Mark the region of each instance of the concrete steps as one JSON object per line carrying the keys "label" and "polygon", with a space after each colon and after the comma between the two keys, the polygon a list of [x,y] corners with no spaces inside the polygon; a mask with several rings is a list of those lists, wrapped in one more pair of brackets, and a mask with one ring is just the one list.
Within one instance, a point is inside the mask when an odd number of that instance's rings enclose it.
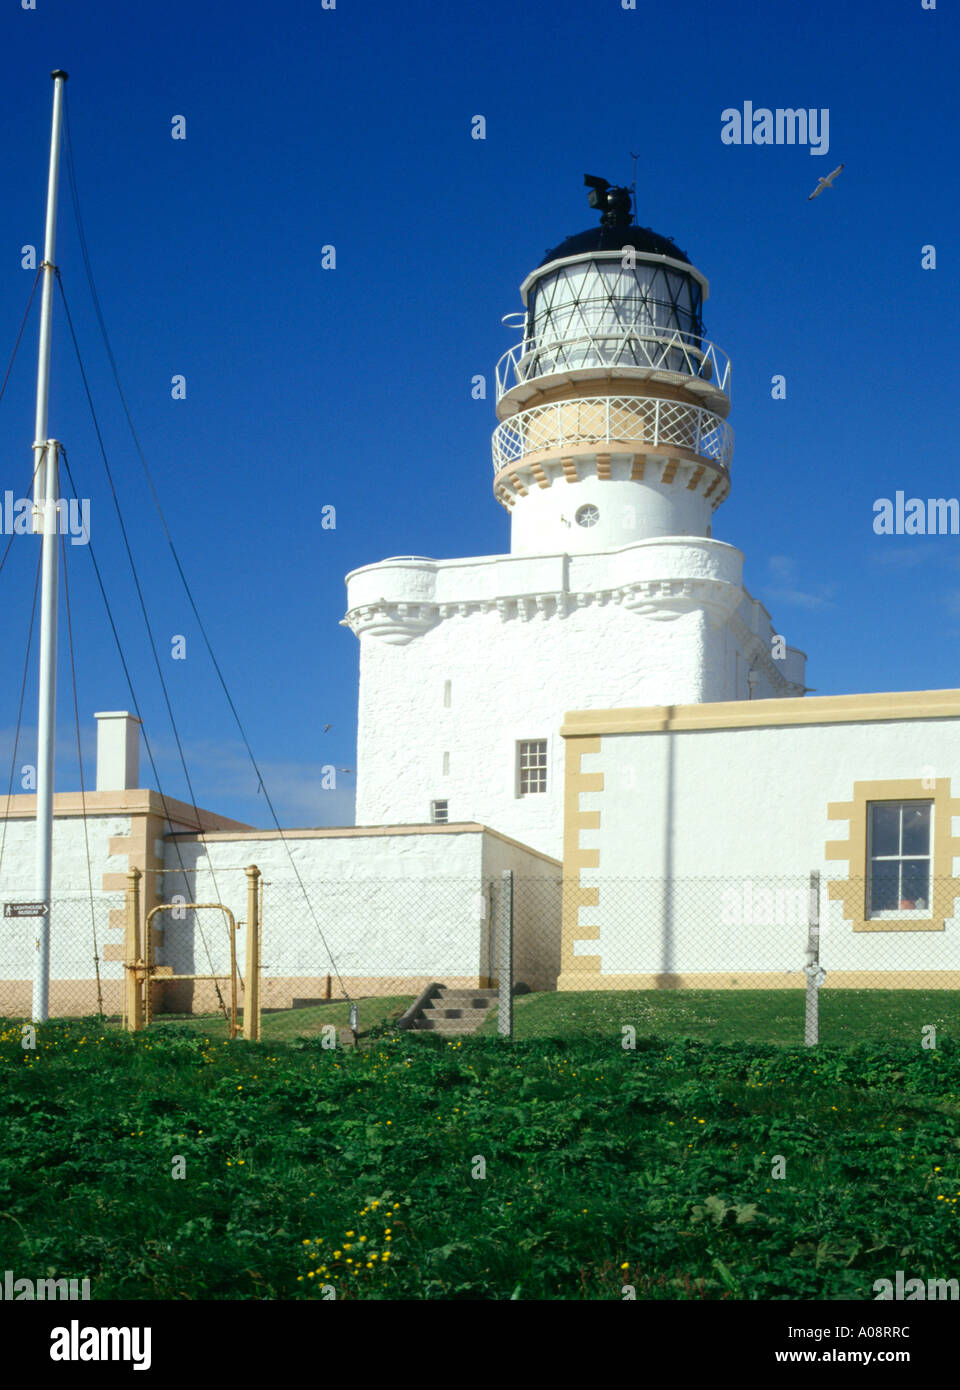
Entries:
{"label": "concrete steps", "polygon": [[475,1032],[480,1026],[497,996],[497,989],[481,988],[472,989],[466,988],[451,989],[440,985],[435,994],[425,1002],[410,1025],[411,1031],[431,1031],[447,1035],[463,1035]]}

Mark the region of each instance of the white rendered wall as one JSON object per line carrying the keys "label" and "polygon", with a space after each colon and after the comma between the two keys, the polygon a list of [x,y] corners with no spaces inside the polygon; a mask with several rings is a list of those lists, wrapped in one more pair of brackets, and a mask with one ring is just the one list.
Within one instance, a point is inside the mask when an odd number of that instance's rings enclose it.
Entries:
{"label": "white rendered wall", "polygon": [[[828,802],[850,802],[856,781],[915,779],[933,775],[950,778],[952,796],[960,792],[960,719],[919,720],[646,734],[602,735],[601,752],[582,756],[582,772],[603,772],[603,791],[580,793],[579,810],[600,812],[600,827],[579,832],[580,848],[599,850],[599,867],[580,870],[580,884],[600,888],[598,906],[580,909],[581,923],[600,926],[600,941],[583,939],[575,955],[601,955],[603,974],[798,970],[802,966],[807,924],[803,888],[810,871],[820,871],[823,880],[847,878],[847,862],[826,859],[826,842],[848,838],[849,821],[827,819]],[[951,916],[943,931],[853,931],[838,902],[828,904],[824,888],[820,957],[826,970],[960,971],[960,921]],[[772,926],[756,892],[775,883],[786,895],[788,877],[798,889],[791,902],[785,896]],[[647,910],[636,911],[636,880],[651,881]],[[743,920],[731,919],[729,889],[744,906]],[[674,883],[669,912],[665,912],[664,879]],[[952,860],[952,873],[960,871],[960,859]]]}
{"label": "white rendered wall", "polygon": [[[178,893],[188,901],[222,900],[240,921],[247,917],[247,880],[242,867],[255,863],[264,875],[262,950],[264,980],[307,977],[320,983],[336,967],[343,976],[397,981],[400,987],[406,979],[478,976],[486,973],[490,914],[486,883],[504,867],[514,867],[518,874],[545,876],[559,884],[560,869],[519,846],[511,847],[480,830],[450,832],[420,834],[315,836],[286,832],[286,843],[270,836],[199,842],[181,837],[179,847],[190,872],[186,884],[179,871],[165,874],[165,899],[171,902]],[[180,923],[165,916],[166,927],[160,961],[182,974],[210,970],[193,913]],[[216,970],[227,968],[228,946],[223,922],[213,911],[202,914],[203,931]],[[329,950],[324,943],[290,866],[289,847]],[[178,865],[172,843],[167,841],[167,868]],[[244,929],[239,934],[242,961]]]}
{"label": "white rendered wall", "polygon": [[[707,536],[713,513],[711,502],[702,493],[680,486],[593,477],[582,477],[575,486],[566,486],[559,482],[548,488],[532,488],[526,496],[518,497],[511,511],[511,554],[543,554],[545,550],[562,549],[571,553],[632,545],[637,540],[673,536]],[[600,512],[596,524],[586,528],[576,523],[577,510],[590,503]],[[632,456],[624,460],[627,474],[632,463]]]}
{"label": "white rendered wall", "polygon": [[[567,710],[685,703],[748,698],[748,669],[756,664],[755,698],[801,693],[803,654],[793,652],[778,666],[769,660],[772,632],[766,612],[745,593],[741,581],[742,555],[733,547],[705,539],[672,538],[589,555],[504,556],[452,561],[385,562],[348,575],[349,622],[361,639],[356,818],[358,826],[429,822],[432,800],[447,800],[450,821],[478,821],[556,858],[562,854],[562,749],[558,731]],[[519,797],[515,775],[517,741],[546,738],[548,746],[547,793]]]}
{"label": "white rendered wall", "polygon": [[[131,817],[122,815],[89,816],[86,824],[94,902],[94,918],[91,922],[88,864],[83,821],[78,817],[59,817],[54,820],[50,974],[53,981],[93,978],[94,972],[93,928],[96,924],[103,980],[116,980],[122,978],[122,963],[103,960],[104,945],[122,940],[119,932],[109,930],[109,910],[122,907],[123,895],[102,892],[102,874],[127,872],[128,855],[110,855],[110,838],[130,835]],[[37,896],[35,878],[36,826],[34,819],[7,820],[2,866],[0,870],[0,903],[34,900]],[[0,916],[0,980],[31,980],[35,966],[36,918],[8,919]]]}

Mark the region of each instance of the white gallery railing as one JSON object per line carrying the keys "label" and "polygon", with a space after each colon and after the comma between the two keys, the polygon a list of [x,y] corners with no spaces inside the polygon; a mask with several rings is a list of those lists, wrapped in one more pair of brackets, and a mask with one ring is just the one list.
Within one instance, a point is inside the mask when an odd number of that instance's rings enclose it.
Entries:
{"label": "white gallery railing", "polygon": [[601,325],[588,334],[557,341],[524,340],[503,354],[496,367],[497,400],[515,386],[537,378],[569,370],[606,366],[647,368],[701,378],[729,395],[731,368],[729,356],[712,342],[680,330],[665,333],[652,327]]}
{"label": "white gallery railing", "polygon": [[522,411],[500,424],[491,438],[495,473],[529,454],[577,445],[600,444],[644,445],[652,449],[678,446],[728,469],[733,451],[733,432],[727,422],[713,412],[694,405],[656,397],[608,396],[553,402]]}

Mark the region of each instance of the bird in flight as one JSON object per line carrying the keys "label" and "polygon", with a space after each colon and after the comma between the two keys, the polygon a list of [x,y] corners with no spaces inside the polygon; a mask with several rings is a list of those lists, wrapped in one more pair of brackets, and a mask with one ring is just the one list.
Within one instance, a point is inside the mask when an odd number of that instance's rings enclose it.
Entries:
{"label": "bird in flight", "polygon": [[809,195],[808,200],[811,200],[817,197],[827,188],[832,187],[834,181],[844,167],[844,163],[842,163],[824,178],[820,178],[816,189]]}
{"label": "bird in flight", "polygon": [[331,724],[327,724],[324,728],[323,733],[327,732],[332,726]]}

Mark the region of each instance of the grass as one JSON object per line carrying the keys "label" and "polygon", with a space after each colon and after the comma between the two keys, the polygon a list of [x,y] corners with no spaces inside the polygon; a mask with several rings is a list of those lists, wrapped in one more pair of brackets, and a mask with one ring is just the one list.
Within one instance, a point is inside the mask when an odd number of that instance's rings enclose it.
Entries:
{"label": "grass", "polygon": [[[300,1036],[307,1037],[319,1035],[325,1026],[344,1027],[348,1026],[350,1003],[346,1000],[333,1000],[292,1010],[261,1013],[261,1033],[264,1041],[287,1041]],[[359,1011],[359,1030],[361,1037],[373,1030],[378,1030],[401,1015],[414,1001],[414,995],[389,995],[356,999]],[[216,1040],[229,1038],[229,1024],[223,1013],[177,1017],[160,1015],[156,1022],[161,1028],[171,1023]],[[242,1009],[239,1025],[242,1032]]]}
{"label": "grass", "polygon": [[[918,1039],[808,1049],[639,1035],[635,1049],[624,1049],[617,1016],[610,1027],[573,1039],[448,1038],[386,1031],[358,1049],[329,1049],[318,1036],[253,1044],[215,1040],[207,1030],[168,1023],[136,1035],[102,1028],[94,1018],[39,1025],[35,1050],[22,1048],[20,1022],[0,1027],[0,1267],[32,1277],[90,1277],[94,1299],[312,1299],[327,1287],[339,1298],[619,1300],[627,1284],[643,1299],[871,1299],[873,1281],[903,1269],[911,1278],[956,1278],[960,1200],[960,1046],[948,1036],[927,1050]],[[543,1003],[528,995],[517,1017]]]}
{"label": "grass", "polygon": [[[805,991],[801,990],[682,990],[557,992],[520,995],[514,999],[514,1037],[521,1039],[543,1036],[567,1038],[617,1034],[625,1024],[635,1027],[639,1034],[652,1033],[662,1036],[681,1036],[719,1042],[803,1044]],[[938,1036],[960,1039],[960,992],[947,990],[855,990],[823,988],[820,993],[820,1038],[823,1043],[869,1041],[894,1043],[919,1042],[923,1026],[934,1025]],[[498,1010],[495,1005],[481,1026],[482,1035],[496,1034]]]}

